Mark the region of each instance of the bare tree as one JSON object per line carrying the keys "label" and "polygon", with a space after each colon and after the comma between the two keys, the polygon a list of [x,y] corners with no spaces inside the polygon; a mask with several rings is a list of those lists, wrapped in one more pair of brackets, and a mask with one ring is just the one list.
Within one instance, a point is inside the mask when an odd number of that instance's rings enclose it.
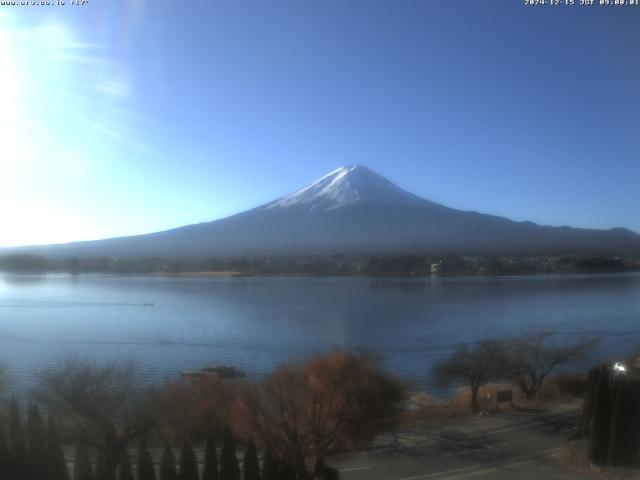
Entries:
{"label": "bare tree", "polygon": [[246,436],[252,435],[263,444],[269,446],[282,462],[296,467],[299,478],[308,478],[307,460],[322,459],[325,454],[369,443],[376,433],[387,429],[396,419],[404,394],[402,386],[381,372],[368,357],[335,350],[331,355],[313,358],[306,362],[282,366],[260,386],[249,386],[237,402],[234,411],[234,427]]}
{"label": "bare tree", "polygon": [[222,433],[223,426],[227,423],[231,407],[241,388],[242,382],[237,380],[231,381],[212,376],[207,376],[199,378],[174,380],[166,383],[158,393],[155,399],[155,405],[162,418],[160,428],[164,437],[179,441],[188,440],[200,440],[210,433],[217,437]]}
{"label": "bare tree", "polygon": [[59,414],[58,418],[63,419],[69,433],[73,440],[81,445],[93,447],[104,461],[105,478],[115,479],[117,466],[129,442],[147,433],[155,424],[156,417],[149,400],[149,392],[145,389],[137,376],[135,366],[127,362],[109,362],[102,364],[95,364],[83,359],[68,356],[42,375],[38,398]]}
{"label": "bare tree", "polygon": [[471,411],[479,412],[478,395],[480,387],[492,380],[499,378],[503,371],[504,362],[506,358],[504,344],[500,340],[490,339],[484,339],[475,343],[471,346],[467,344],[460,345],[450,357],[436,364],[432,370],[432,374],[437,383],[443,386],[448,386],[455,383],[462,383],[469,387],[471,392]]}
{"label": "bare tree", "polygon": [[582,339],[572,342],[558,343],[552,332],[541,332],[520,337],[505,343],[506,361],[503,376],[517,386],[527,399],[534,397],[540,389],[548,375],[559,366],[574,361],[586,358],[598,342],[593,338]]}

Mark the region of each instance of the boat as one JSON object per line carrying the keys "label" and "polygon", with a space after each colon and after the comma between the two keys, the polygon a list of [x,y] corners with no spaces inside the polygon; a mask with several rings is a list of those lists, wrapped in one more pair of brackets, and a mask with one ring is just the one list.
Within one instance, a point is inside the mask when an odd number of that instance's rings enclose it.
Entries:
{"label": "boat", "polygon": [[246,372],[237,367],[232,365],[219,364],[205,367],[198,371],[184,371],[180,373],[180,376],[184,378],[198,378],[196,379],[211,377],[226,379],[246,377]]}
{"label": "boat", "polygon": [[204,367],[200,370],[204,373],[209,374],[215,374],[221,378],[236,378],[245,377],[246,375],[245,371],[233,365],[219,364],[221,365],[215,365]]}

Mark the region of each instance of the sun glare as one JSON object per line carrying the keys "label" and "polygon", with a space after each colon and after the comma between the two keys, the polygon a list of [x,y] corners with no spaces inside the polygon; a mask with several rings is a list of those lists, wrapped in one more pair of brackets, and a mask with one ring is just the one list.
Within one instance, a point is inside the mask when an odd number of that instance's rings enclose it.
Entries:
{"label": "sun glare", "polygon": [[14,39],[10,30],[0,29],[0,140],[3,151],[3,176],[7,174],[7,170],[11,165],[19,160],[16,142],[16,136],[15,127],[19,121],[18,116],[21,112],[18,89],[17,90],[19,69],[12,53],[11,45],[15,45]]}
{"label": "sun glare", "polygon": [[[131,87],[112,74],[114,70],[105,51],[99,45],[76,38],[70,25],[53,22],[38,24],[21,23],[9,14],[3,13],[0,17],[0,210],[9,234],[2,236],[1,245],[54,242],[86,237],[86,226],[79,220],[74,224],[68,208],[74,192],[95,178],[115,147],[127,141],[130,116],[127,105]],[[47,217],[54,228],[47,228],[47,237],[43,237],[43,227],[33,226],[42,221],[42,209],[47,210]]]}

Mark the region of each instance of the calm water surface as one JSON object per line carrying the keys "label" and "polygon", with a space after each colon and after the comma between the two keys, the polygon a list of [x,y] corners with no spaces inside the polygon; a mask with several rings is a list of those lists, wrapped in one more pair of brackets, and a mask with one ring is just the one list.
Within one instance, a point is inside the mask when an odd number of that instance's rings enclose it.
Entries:
{"label": "calm water surface", "polygon": [[570,339],[589,334],[604,337],[596,357],[620,356],[640,348],[640,275],[599,275],[421,279],[315,278],[185,278],[50,275],[46,276],[0,276],[0,358],[9,362],[13,379],[20,385],[31,384],[35,373],[68,352],[97,358],[126,357],[137,360],[151,380],[212,363],[234,363],[245,369],[251,377],[257,378],[271,371],[278,363],[337,347],[372,350],[380,355],[385,366],[420,389],[430,390],[428,371],[433,362],[447,355],[458,343],[493,336],[508,336],[536,330],[553,330]]}

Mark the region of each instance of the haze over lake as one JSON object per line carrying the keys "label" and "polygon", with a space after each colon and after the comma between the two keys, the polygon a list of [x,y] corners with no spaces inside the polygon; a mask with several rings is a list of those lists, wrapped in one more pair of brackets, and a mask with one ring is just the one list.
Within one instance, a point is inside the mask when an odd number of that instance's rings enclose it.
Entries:
{"label": "haze over lake", "polygon": [[433,362],[447,355],[459,343],[489,336],[506,336],[541,330],[553,330],[566,337],[593,335],[604,337],[596,357],[620,356],[640,348],[640,275],[636,274],[614,275],[437,278],[415,279],[250,277],[232,278],[175,278],[155,276],[78,276],[60,275],[0,277],[0,358],[9,362],[13,380],[23,387],[29,387],[36,372],[68,352],[99,358],[133,358],[153,380],[209,364],[232,363],[246,370],[250,378],[257,378],[271,371],[278,363],[336,347],[371,350],[380,355],[385,367],[422,390],[430,390],[427,373]]}

